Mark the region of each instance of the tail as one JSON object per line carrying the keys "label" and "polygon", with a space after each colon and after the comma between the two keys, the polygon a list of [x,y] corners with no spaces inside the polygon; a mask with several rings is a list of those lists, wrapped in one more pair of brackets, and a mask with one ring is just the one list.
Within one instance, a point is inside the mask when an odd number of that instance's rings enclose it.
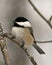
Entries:
{"label": "tail", "polygon": [[45,52],[35,43],[33,46],[40,54],[45,54]]}

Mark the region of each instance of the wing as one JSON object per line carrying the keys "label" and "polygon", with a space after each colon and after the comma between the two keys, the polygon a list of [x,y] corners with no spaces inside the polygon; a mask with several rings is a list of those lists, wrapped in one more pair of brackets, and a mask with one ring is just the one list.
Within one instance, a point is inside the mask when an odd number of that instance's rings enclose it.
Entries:
{"label": "wing", "polygon": [[30,33],[35,40],[33,33],[33,31],[32,27],[28,27],[30,32]]}
{"label": "wing", "polygon": [[41,54],[45,54],[45,53],[36,43],[35,38],[33,34],[33,30],[32,27],[28,27],[30,32],[30,33],[34,39],[34,43],[33,47]]}
{"label": "wing", "polygon": [[41,54],[45,54],[45,52],[36,44],[34,44],[33,47]]}

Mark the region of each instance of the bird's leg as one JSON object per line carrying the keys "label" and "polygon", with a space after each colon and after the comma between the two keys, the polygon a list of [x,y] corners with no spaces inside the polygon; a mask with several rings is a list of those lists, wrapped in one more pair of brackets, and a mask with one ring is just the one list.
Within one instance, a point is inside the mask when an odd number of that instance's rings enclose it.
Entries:
{"label": "bird's leg", "polygon": [[21,45],[20,44],[21,48],[23,48],[25,44],[24,41],[23,41]]}
{"label": "bird's leg", "polygon": [[15,39],[15,36],[12,36],[12,39]]}

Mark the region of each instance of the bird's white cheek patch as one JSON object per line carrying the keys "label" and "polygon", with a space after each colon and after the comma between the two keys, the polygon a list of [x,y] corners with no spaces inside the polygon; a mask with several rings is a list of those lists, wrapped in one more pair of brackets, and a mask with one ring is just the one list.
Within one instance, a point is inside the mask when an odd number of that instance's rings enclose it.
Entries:
{"label": "bird's white cheek patch", "polygon": [[32,27],[31,26],[30,22],[26,21],[27,22],[15,22],[18,24],[22,26],[28,27]]}

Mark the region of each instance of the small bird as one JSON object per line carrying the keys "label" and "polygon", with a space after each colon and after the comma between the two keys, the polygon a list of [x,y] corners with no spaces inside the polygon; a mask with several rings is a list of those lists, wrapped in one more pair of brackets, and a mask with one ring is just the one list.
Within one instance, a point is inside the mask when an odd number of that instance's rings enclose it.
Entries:
{"label": "small bird", "polygon": [[33,30],[31,25],[31,21],[30,23],[29,20],[24,17],[19,17],[15,19],[14,22],[14,26],[12,28],[12,34],[16,39],[17,40],[20,42],[21,47],[27,48],[28,47],[32,45],[40,54],[45,54],[45,53],[36,43],[35,38],[33,34]]}

